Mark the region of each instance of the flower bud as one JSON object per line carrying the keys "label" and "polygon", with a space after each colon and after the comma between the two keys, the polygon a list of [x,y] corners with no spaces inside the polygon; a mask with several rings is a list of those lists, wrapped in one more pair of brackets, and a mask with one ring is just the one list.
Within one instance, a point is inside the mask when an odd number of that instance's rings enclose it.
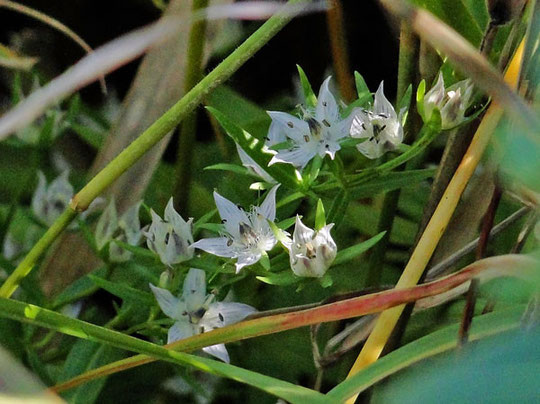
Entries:
{"label": "flower bud", "polygon": [[160,259],[165,265],[169,266],[191,259],[194,253],[192,232],[191,228],[193,219],[189,219],[187,222],[174,210],[172,197],[168,203],[165,210],[163,219],[151,209],[152,222],[147,232],[143,233],[147,240],[148,247],[154,252],[159,255]]}
{"label": "flower bud", "polygon": [[442,129],[450,129],[462,123],[465,118],[465,113],[471,97],[473,87],[469,80],[463,80],[445,89],[442,73],[439,73],[438,79],[435,85],[425,94],[424,101],[424,119],[428,122],[434,109],[437,108],[441,114],[441,125]]}
{"label": "flower bud", "polygon": [[333,223],[325,226],[318,231],[314,231],[303,224],[299,216],[297,216],[293,238],[285,245],[289,251],[291,268],[297,276],[310,277],[322,277],[333,262],[337,253],[337,247],[330,234],[330,230],[333,226]]}

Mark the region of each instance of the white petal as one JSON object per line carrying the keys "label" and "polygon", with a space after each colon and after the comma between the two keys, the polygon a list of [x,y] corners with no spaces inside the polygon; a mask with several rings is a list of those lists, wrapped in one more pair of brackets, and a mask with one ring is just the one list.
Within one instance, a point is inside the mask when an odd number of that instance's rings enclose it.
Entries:
{"label": "white petal", "polygon": [[206,275],[204,271],[196,268],[190,268],[183,285],[183,290],[182,297],[186,304],[187,310],[189,312],[195,311],[203,306],[206,296]]}
{"label": "white petal", "polygon": [[172,196],[169,200],[164,212],[164,217],[166,221],[172,224],[173,228],[178,235],[192,244],[193,240],[191,229],[190,221],[186,222],[178,212],[174,209],[173,200]]}
{"label": "white petal", "polygon": [[304,148],[298,148],[300,147],[290,150],[281,150],[273,157],[269,163],[271,165],[277,162],[288,163],[293,165],[301,170],[305,167],[308,162],[314,157],[316,153],[316,149],[311,150],[307,150]]}
{"label": "white petal", "polygon": [[126,241],[131,245],[137,245],[139,242],[141,237],[141,233],[139,216],[139,212],[142,201],[139,202],[130,207],[119,219],[119,227],[123,229],[126,236]]}
{"label": "white petal", "polygon": [[230,363],[230,359],[227,351],[224,344],[218,344],[216,345],[215,345],[203,348],[203,351],[210,355],[211,355],[227,363]]}
{"label": "white petal", "polygon": [[369,117],[367,113],[360,109],[356,109],[351,113],[352,119],[350,130],[350,136],[358,138],[368,137],[366,122],[369,122]]}
{"label": "white petal", "polygon": [[236,273],[239,273],[240,271],[243,267],[251,265],[259,261],[261,257],[261,253],[251,253],[247,252],[238,255],[238,259],[236,265],[235,263],[236,269]]}
{"label": "white petal", "polygon": [[299,215],[297,215],[296,218],[295,228],[293,234],[293,243],[305,244],[310,241],[311,241],[313,237],[315,232],[311,229],[303,224],[301,220]]}
{"label": "white petal", "polygon": [[201,321],[202,324],[211,328],[212,329],[222,327],[242,321],[246,317],[256,312],[256,309],[246,304],[239,303],[217,302],[211,304],[209,308],[205,313]]}
{"label": "white petal", "polygon": [[42,218],[44,217],[44,209],[43,209],[46,204],[46,199],[47,181],[42,171],[38,171],[38,185],[34,193],[31,204],[33,212],[39,217]]}
{"label": "white petal", "polygon": [[214,196],[215,202],[221,217],[224,222],[225,227],[230,234],[234,237],[238,237],[239,235],[238,231],[240,223],[249,223],[247,215],[243,209],[241,209],[236,205],[227,199],[223,197],[214,191]]}
{"label": "white petal", "polygon": [[193,325],[186,321],[178,321],[168,330],[168,339],[167,343],[169,344],[176,341],[190,337],[197,334],[197,328]]}
{"label": "white petal", "polygon": [[212,254],[222,257],[228,257],[230,258],[235,256],[235,254],[231,248],[231,247],[226,244],[230,242],[229,238],[223,237],[219,237],[217,238],[208,238],[199,240],[193,244],[192,243],[192,247],[200,249]]}
{"label": "white petal", "polygon": [[276,212],[276,193],[277,189],[281,184],[277,184],[269,191],[265,199],[257,210],[259,214],[260,214],[267,219],[273,222],[275,220]]}
{"label": "white petal", "polygon": [[382,142],[377,143],[375,140],[371,141],[367,140],[357,145],[358,151],[370,159],[375,159],[381,157],[384,153],[384,147]]}
{"label": "white petal", "polygon": [[282,125],[285,135],[298,143],[304,142],[304,136],[310,136],[310,131],[308,123],[292,115],[283,112],[269,111],[267,113],[269,114],[273,121],[277,122]]}
{"label": "white petal", "polygon": [[185,310],[185,304],[177,298],[172,295],[170,291],[157,287],[150,283],[149,285],[160,307],[164,314],[171,318],[178,320],[182,318],[182,314]]}
{"label": "white petal", "polygon": [[237,151],[243,166],[250,169],[267,182],[272,183],[276,183],[276,181],[262,168],[237,144],[236,145]]}
{"label": "white petal", "polygon": [[392,105],[385,96],[383,88],[383,83],[382,81],[375,95],[374,100],[373,112],[376,114],[385,114],[388,118],[397,119],[397,115]]}
{"label": "white petal", "polygon": [[319,92],[318,99],[315,116],[318,121],[321,122],[325,120],[332,125],[339,120],[339,113],[338,106],[334,97],[329,89],[330,76],[322,84]]}
{"label": "white petal", "polygon": [[287,139],[285,132],[285,128],[282,123],[278,121],[272,120],[269,128],[265,145],[269,147],[286,141]]}

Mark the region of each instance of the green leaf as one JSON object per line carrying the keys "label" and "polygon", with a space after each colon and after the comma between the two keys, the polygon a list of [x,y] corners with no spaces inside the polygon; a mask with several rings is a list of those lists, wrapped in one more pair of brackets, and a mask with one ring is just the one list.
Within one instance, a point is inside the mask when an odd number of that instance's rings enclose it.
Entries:
{"label": "green leaf", "polygon": [[136,260],[139,264],[155,264],[157,260],[157,254],[143,247],[139,246],[134,246],[127,243],[123,241],[114,239],[113,242],[124,249],[130,252],[135,256]]}
{"label": "green leaf", "polygon": [[249,170],[246,167],[234,164],[224,163],[219,163],[217,164],[211,165],[204,168],[204,170],[216,170],[227,171],[242,175],[253,177],[259,179],[260,177],[254,174]]}
{"label": "green leaf", "polygon": [[372,247],[378,242],[380,241],[386,232],[387,231],[383,231],[375,236],[363,242],[350,247],[340,251],[338,251],[336,258],[333,265],[339,265],[347,262],[355,258],[363,253]]}
{"label": "green leaf", "polygon": [[[83,373],[90,370],[118,360],[124,356],[121,351],[106,345],[101,345],[95,342],[84,340],[78,340],[73,346],[64,363],[63,369],[58,381],[66,381]],[[90,404],[96,401],[108,378],[100,378],[84,384],[64,394],[65,398],[71,403]]]}
{"label": "green leaf", "polygon": [[404,125],[406,121],[408,114],[410,106],[410,104],[412,96],[412,85],[410,84],[407,88],[407,89],[403,96],[399,101],[397,105],[397,109],[396,110],[398,114],[401,114],[404,110],[403,115],[401,120],[401,124]]}
{"label": "green leaf", "polygon": [[[57,309],[67,304],[71,303],[91,294],[95,292],[98,288],[94,282],[89,278],[90,274],[78,279],[61,292],[54,300],[51,306],[52,308]],[[93,271],[92,274],[98,277],[102,278],[106,276],[108,269],[104,266]]]}
{"label": "green leaf", "polygon": [[333,402],[320,393],[288,382],[251,371],[219,361],[167,349],[161,346],[139,339],[99,326],[65,316],[38,306],[28,304],[10,299],[0,298],[0,316],[56,330],[65,334],[98,342],[115,347],[136,352],[185,367],[195,368],[207,372],[253,386],[289,402],[301,404],[307,403],[320,404]]}
{"label": "green leaf", "polygon": [[358,97],[359,99],[366,100],[370,103],[373,103],[373,97],[364,79],[360,73],[356,71],[354,73],[355,81]]}
{"label": "green leaf", "polygon": [[308,108],[315,108],[317,104],[317,100],[316,96],[308,79],[305,73],[301,67],[297,64],[297,68],[305,101]]}
{"label": "green leaf", "polygon": [[436,1],[430,0],[412,0],[413,3],[429,11],[453,28],[464,37],[473,45],[477,47],[479,46],[483,37],[483,31],[471,13],[462,0],[440,0]]}
{"label": "green leaf", "polygon": [[319,230],[326,226],[326,220],[324,206],[321,199],[318,199],[317,203],[315,219],[315,230]]}
{"label": "green leaf", "polygon": [[[366,389],[384,378],[427,358],[449,350],[456,347],[459,323],[435,332],[417,340],[384,356],[360,372],[340,384],[326,395],[335,402],[344,402],[348,398]],[[523,308],[519,307],[475,317],[468,338],[473,341],[511,329],[518,327],[523,313]],[[462,402],[460,399],[451,402]]]}
{"label": "green leaf", "polygon": [[417,110],[419,114],[422,118],[425,123],[425,119],[426,121],[424,106],[424,98],[426,91],[426,83],[424,79],[422,79],[418,86],[416,96],[416,102]]}
{"label": "green leaf", "polygon": [[130,286],[120,283],[115,282],[111,282],[102,278],[92,275],[88,275],[89,279],[95,284],[101,288],[118,297],[125,301],[130,301],[150,307],[154,304],[154,299],[150,293],[145,292],[135,289]]}
{"label": "green leaf", "polygon": [[349,204],[350,198],[348,192],[343,189],[341,189],[336,195],[333,201],[327,216],[327,223],[335,223],[335,227],[339,226],[345,215],[345,213]]}
{"label": "green leaf", "polygon": [[225,85],[220,85],[209,95],[206,101],[206,105],[218,110],[231,119],[240,127],[245,129],[259,138],[264,137],[267,133],[269,124],[271,119],[266,111],[231,88]]}
{"label": "green leaf", "polygon": [[267,173],[278,182],[283,184],[292,189],[300,189],[300,183],[298,179],[294,168],[288,164],[277,164],[267,167],[273,155],[262,151],[263,143],[238,126],[221,112],[211,107],[206,107],[218,121],[233,140],[260,166],[264,168]]}
{"label": "green leaf", "polygon": [[419,170],[412,170],[400,172],[391,172],[357,186],[350,189],[351,198],[356,199],[364,198],[374,196],[380,193],[386,192],[405,187],[414,185],[428,178],[432,178],[436,173],[437,169],[423,169]]}
{"label": "green leaf", "polygon": [[92,147],[96,150],[99,150],[103,144],[105,136],[103,132],[99,131],[88,126],[76,123],[72,123],[70,126],[73,131],[86,143]]}
{"label": "green leaf", "polygon": [[295,275],[291,270],[287,270],[279,273],[272,273],[265,276],[257,276],[256,278],[261,281],[268,284],[272,285],[281,286],[292,285],[297,283],[302,279]]}

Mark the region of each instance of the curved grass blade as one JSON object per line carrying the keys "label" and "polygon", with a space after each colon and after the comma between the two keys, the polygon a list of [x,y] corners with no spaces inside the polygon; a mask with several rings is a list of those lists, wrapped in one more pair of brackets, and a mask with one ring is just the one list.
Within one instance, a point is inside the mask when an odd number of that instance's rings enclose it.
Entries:
{"label": "curved grass blade", "polygon": [[[283,331],[309,325],[355,317],[381,311],[386,308],[436,295],[455,288],[474,277],[480,278],[484,281],[495,276],[523,276],[536,261],[527,257],[516,255],[508,255],[480,260],[454,274],[436,281],[411,288],[398,290],[394,289],[373,294],[353,298],[302,310],[252,319],[170,344],[167,348],[182,351],[191,351],[214,344],[232,342]],[[142,365],[156,360],[141,354],[133,357],[93,370],[64,383],[57,385],[52,389],[58,392],[72,388],[91,380]],[[0,300],[0,315],[2,315],[2,305],[4,301]]]}

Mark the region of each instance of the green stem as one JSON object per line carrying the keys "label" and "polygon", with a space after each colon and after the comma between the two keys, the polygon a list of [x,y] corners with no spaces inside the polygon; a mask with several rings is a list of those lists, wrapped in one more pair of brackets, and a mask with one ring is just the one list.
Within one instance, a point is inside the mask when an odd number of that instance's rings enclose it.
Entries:
{"label": "green stem", "polygon": [[[293,12],[278,12],[267,21],[190,91],[156,121],[102,170],[77,194],[73,197],[70,208],[65,211],[31,250],[25,258],[0,288],[0,297],[10,297],[17,288],[21,280],[29,273],[46,250],[56,238],[69,224],[75,218],[77,213],[86,210],[92,201],[98,196],[178,124],[203,101],[204,97],[226,80],[291,20],[301,9],[297,9]],[[290,0],[286,5],[301,4],[310,4],[305,0]]]}
{"label": "green stem", "polygon": [[[174,197],[175,207],[181,213],[187,214],[187,208],[189,199],[191,176],[191,168],[193,157],[193,147],[195,142],[197,126],[197,114],[194,110],[184,119],[181,125],[178,141],[176,168],[176,181],[175,188],[173,193]],[[191,27],[189,36],[187,52],[186,73],[184,85],[184,93],[188,93],[201,79],[207,23],[206,18],[198,21],[194,21]],[[208,6],[208,0],[193,0],[192,7],[192,12],[195,13]]]}
{"label": "green stem", "polygon": [[161,346],[126,335],[109,329],[67,317],[58,313],[36,306],[8,299],[0,299],[0,312],[2,316],[18,321],[26,322],[34,325],[41,326],[80,338],[107,344],[121,349],[125,349],[140,353],[151,357],[184,366],[193,367],[220,376],[226,377],[261,389],[292,403],[330,403],[326,398],[321,394],[300,386],[221,362],[184,353],[169,350]]}
{"label": "green stem", "polygon": [[36,264],[39,258],[44,254],[47,249],[61,233],[71,222],[75,218],[77,214],[75,211],[68,207],[39,240],[33,247],[0,288],[0,297],[9,298],[17,288],[19,284],[31,271]]}

